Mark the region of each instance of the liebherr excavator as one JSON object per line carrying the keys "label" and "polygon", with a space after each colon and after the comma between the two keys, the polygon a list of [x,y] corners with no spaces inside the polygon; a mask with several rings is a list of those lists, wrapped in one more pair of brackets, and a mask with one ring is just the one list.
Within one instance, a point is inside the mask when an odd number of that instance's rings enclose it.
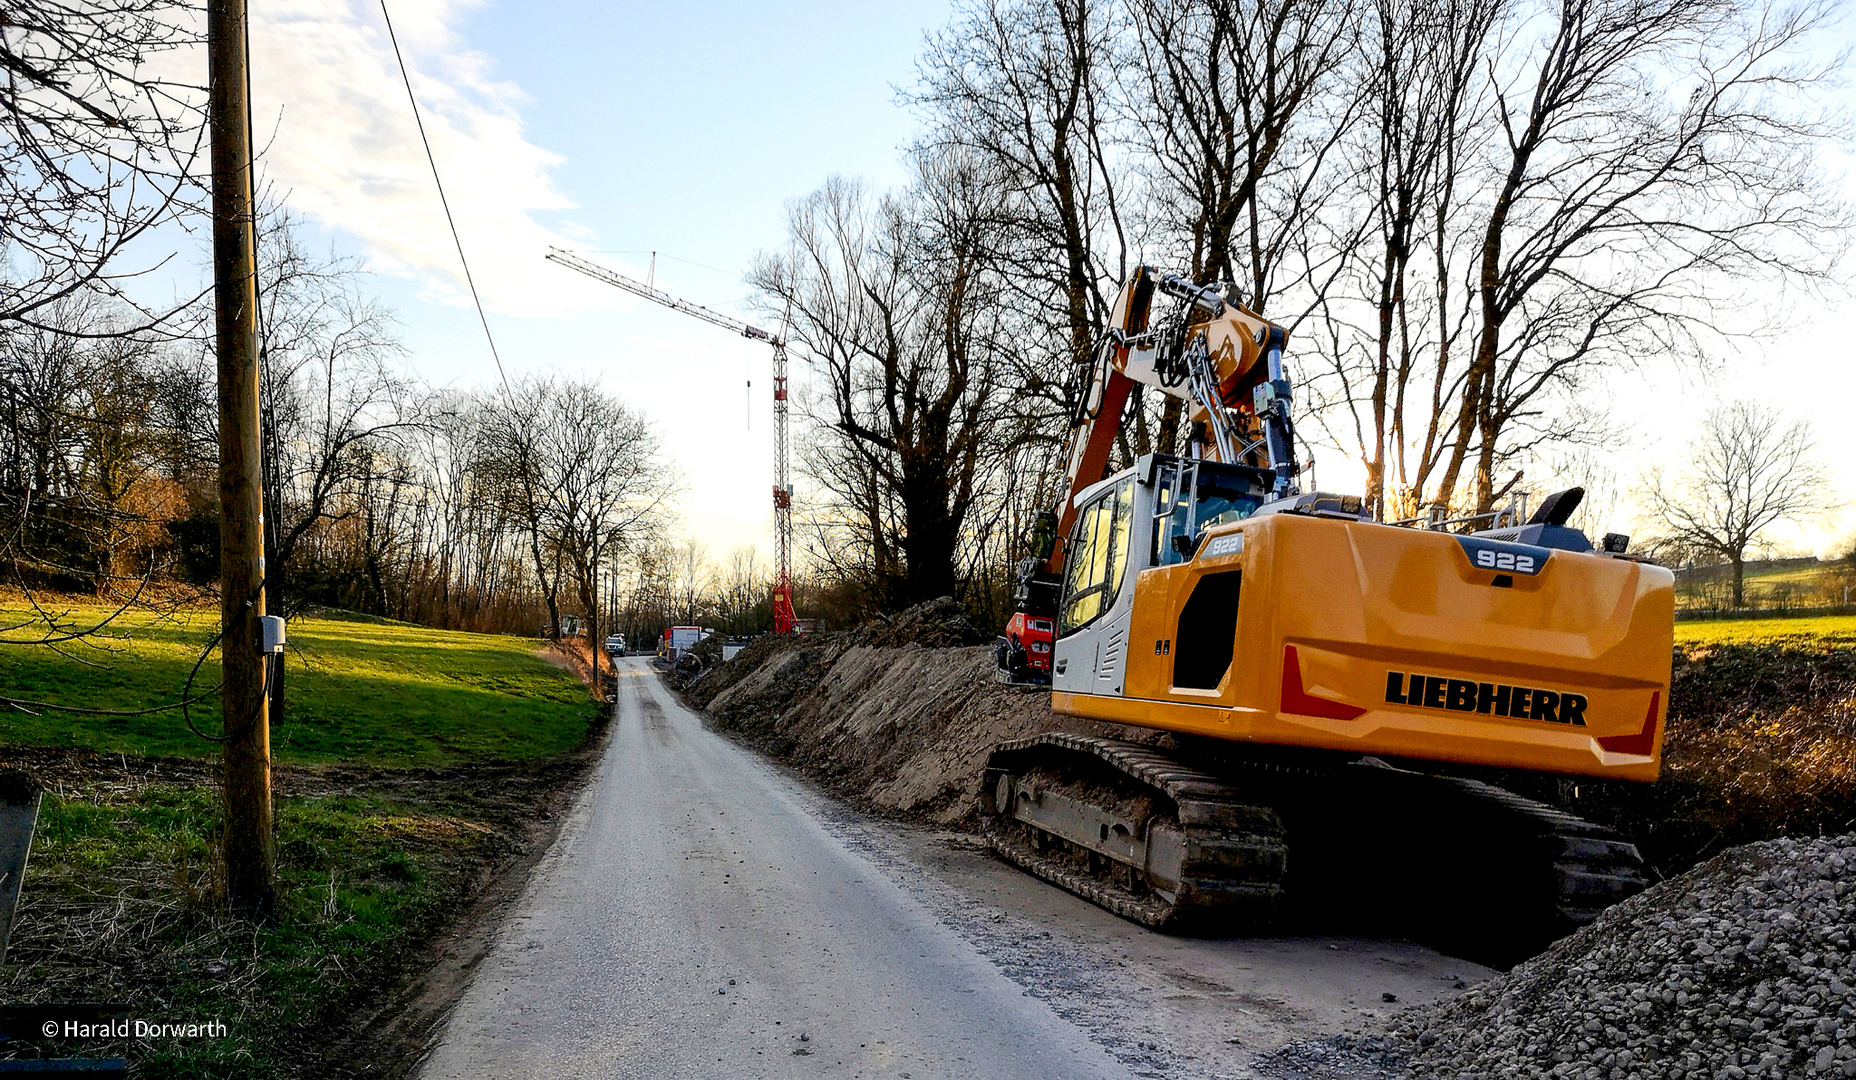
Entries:
{"label": "liebherr excavator", "polygon": [[[1498,960],[1519,958],[1645,885],[1638,851],[1609,830],[1461,774],[1465,765],[1642,781],[1657,778],[1671,667],[1674,576],[1626,553],[1627,538],[1607,535],[1601,550],[1566,523],[1583,492],[1553,494],[1525,519],[1514,510],[1461,522],[1379,522],[1357,497],[1299,490],[1284,330],[1244,307],[1236,294],[1141,267],[1120,292],[1072,427],[1067,489],[1034,530],[1031,556],[1019,565],[1018,608],[997,648],[1002,679],[1048,683],[1057,713],[1171,732],[1156,745],[1056,732],[1003,743],[991,753],[980,798],[990,846],[1002,857],[1133,920],[1159,927],[1244,934],[1277,924],[1285,912],[1385,913],[1399,930],[1428,934]],[[1187,455],[1150,454],[1103,478],[1128,397],[1137,384],[1184,400],[1191,428]]]}

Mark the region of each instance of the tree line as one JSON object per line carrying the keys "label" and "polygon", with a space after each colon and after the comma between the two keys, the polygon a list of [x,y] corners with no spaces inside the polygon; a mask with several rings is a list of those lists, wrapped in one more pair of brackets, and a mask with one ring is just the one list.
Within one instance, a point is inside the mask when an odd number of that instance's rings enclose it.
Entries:
{"label": "tree line", "polygon": [[[1834,5],[1747,0],[966,0],[926,45],[907,96],[925,131],[907,150],[911,182],[887,193],[838,177],[790,206],[786,245],[759,258],[751,276],[770,314],[787,313],[815,376],[801,465],[814,482],[803,522],[810,555],[853,607],[880,610],[952,593],[996,616],[1024,524],[1053,498],[1069,424],[1117,286],[1141,262],[1221,285],[1287,328],[1306,456],[1354,462],[1382,519],[1487,512],[1570,452],[1615,444],[1618,421],[1605,402],[1606,374],[1654,365],[1729,363],[1768,316],[1747,298],[1773,286],[1821,281],[1847,236],[1847,212],[1828,192],[1817,155],[1842,132],[1821,98],[1842,59],[1811,50]],[[1181,407],[1135,392],[1111,470],[1143,453],[1181,448]]]}
{"label": "tree line", "polygon": [[[1772,0],[960,0],[948,25],[928,37],[905,97],[923,132],[906,150],[911,180],[893,192],[834,177],[789,207],[786,243],[756,259],[749,279],[812,367],[799,452],[805,612],[839,620],[953,594],[984,618],[1001,618],[1018,539],[1061,481],[1064,443],[1117,285],[1142,261],[1218,286],[1289,328],[1304,455],[1356,463],[1381,518],[1488,511],[1562,457],[1616,441],[1604,376],[1648,364],[1725,362],[1762,328],[1761,289],[1822,279],[1848,235],[1846,210],[1827,194],[1818,154],[1842,132],[1820,97],[1843,58],[1812,50],[1834,4]],[[637,628],[688,622],[760,625],[747,583],[768,570],[694,555],[663,526],[675,482],[640,415],[587,382],[564,378],[443,392],[409,376],[391,315],[367,294],[360,266],[308,251],[286,209],[273,205],[260,225],[267,585],[286,607],[327,603],[445,626],[530,631],[571,611]],[[200,45],[186,0],[30,1],[0,23],[6,106],[0,116],[0,515],[0,553],[16,586],[144,595],[155,580],[205,585],[215,560],[211,473],[216,410],[199,296],[153,305],[131,284],[162,263],[159,228],[192,219],[201,205],[202,88],[164,77],[165,59]],[[1111,467],[1185,442],[1180,403],[1135,393]]]}
{"label": "tree line", "polygon": [[[66,616],[45,594],[94,593],[133,604],[183,604],[213,587],[218,575],[217,415],[208,288],[153,303],[176,229],[196,229],[205,207],[205,87],[178,76],[203,47],[198,4],[185,0],[25,0],[0,17],[0,508],[0,565],[38,613],[8,631],[5,640],[57,644],[97,630]],[[663,544],[663,511],[676,482],[644,417],[585,377],[532,378],[471,391],[439,390],[410,375],[392,313],[371,297],[358,262],[311,252],[287,206],[270,199],[257,224],[266,589],[274,612],[327,605],[447,627],[559,634],[565,612],[597,620],[610,567],[622,554]]]}
{"label": "tree line", "polygon": [[[267,215],[261,245],[261,389],[267,593],[288,613],[320,604],[449,628],[558,633],[563,612],[595,614],[608,569],[622,553],[657,541],[675,482],[645,418],[587,378],[539,377],[471,392],[436,390],[406,373],[391,314],[366,294],[364,272],[352,261],[308,253],[288,212]],[[218,577],[217,418],[211,336],[139,325],[137,311],[92,290],[39,307],[34,323],[0,332],[0,498],[10,583],[27,590],[186,600],[185,585],[210,590]],[[199,328],[202,320],[185,312],[168,324]]]}

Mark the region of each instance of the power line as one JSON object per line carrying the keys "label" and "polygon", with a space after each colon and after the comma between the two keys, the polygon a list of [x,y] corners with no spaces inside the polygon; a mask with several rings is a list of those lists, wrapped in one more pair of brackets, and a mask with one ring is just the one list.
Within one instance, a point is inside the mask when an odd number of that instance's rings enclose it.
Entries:
{"label": "power line", "polygon": [[462,244],[441,178],[410,80],[407,68],[391,22],[386,0],[379,0],[383,17],[409,99],[414,117],[463,271],[505,391],[509,394],[509,384]]}

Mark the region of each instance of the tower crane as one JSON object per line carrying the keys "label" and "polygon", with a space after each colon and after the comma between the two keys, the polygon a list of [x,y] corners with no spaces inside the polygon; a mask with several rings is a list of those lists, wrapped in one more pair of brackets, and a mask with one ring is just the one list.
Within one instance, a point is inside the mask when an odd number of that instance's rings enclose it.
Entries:
{"label": "tower crane", "polygon": [[772,350],[776,477],[773,494],[776,553],[776,566],[772,602],[776,634],[789,634],[795,630],[790,559],[792,542],[791,507],[792,490],[789,465],[787,361],[786,341],[779,336],[703,306],[679,298],[562,249],[550,248],[547,259],[653,302],[770,346]]}

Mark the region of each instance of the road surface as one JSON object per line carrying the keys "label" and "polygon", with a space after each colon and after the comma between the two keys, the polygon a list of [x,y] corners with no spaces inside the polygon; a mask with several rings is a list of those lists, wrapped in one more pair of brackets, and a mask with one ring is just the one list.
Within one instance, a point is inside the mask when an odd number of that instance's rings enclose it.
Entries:
{"label": "road surface", "polygon": [[621,660],[617,722],[598,772],[454,1011],[422,1074],[429,1080],[456,1078],[907,1077],[1010,1077],[1021,1080],[1127,1077],[1130,1071],[1084,1031],[1026,992],[965,939],[819,821],[791,780],[749,752],[709,732],[673,698],[642,659]]}
{"label": "road surface", "polygon": [[452,1015],[424,1070],[425,1080],[520,1077],[962,1078],[1157,1077],[1169,1080],[1229,1080],[1256,1076],[1257,1055],[1289,1041],[1344,1030],[1374,1030],[1393,1010],[1442,999],[1491,973],[1410,943],[1345,937],[1207,940],[1152,933],[991,859],[975,837],[883,821],[858,813],[782,768],[705,729],[640,658],[622,662],[616,721],[603,760]]}

